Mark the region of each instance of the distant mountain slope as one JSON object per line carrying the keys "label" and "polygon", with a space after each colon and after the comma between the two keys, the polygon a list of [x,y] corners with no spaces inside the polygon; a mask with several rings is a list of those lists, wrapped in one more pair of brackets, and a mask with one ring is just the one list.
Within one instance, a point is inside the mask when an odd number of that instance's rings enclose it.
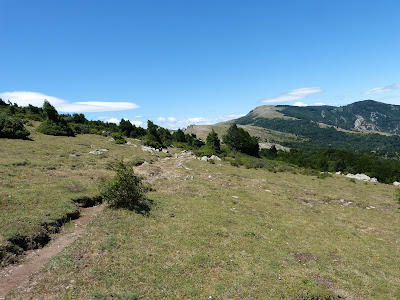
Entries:
{"label": "distant mountain slope", "polygon": [[[299,140],[297,136],[289,133],[281,132],[259,127],[254,126],[250,125],[237,125],[247,131],[248,131],[250,135],[258,138],[262,142],[270,142],[277,143],[290,141],[294,141]],[[216,125],[191,125],[186,128],[184,132],[190,134],[194,133],[199,138],[206,140],[207,135],[211,132],[212,128],[217,134],[221,140],[223,136],[230,126],[226,124],[221,123]]]}
{"label": "distant mountain slope", "polygon": [[[242,125],[251,125],[281,132],[290,133],[302,138],[303,142],[297,141],[288,141],[283,145],[291,147],[324,148],[330,148],[367,151],[400,151],[400,139],[398,135],[387,136],[380,134],[375,134],[372,132],[389,133],[400,133],[400,106],[385,104],[369,100],[354,103],[343,107],[323,106],[303,107],[281,106],[260,106],[250,112],[245,116],[231,121]],[[354,131],[354,133],[336,129],[332,126]],[[325,127],[324,123],[330,125]]]}
{"label": "distant mountain slope", "polygon": [[371,100],[366,100],[353,103],[342,107],[324,106],[295,107],[291,106],[281,106],[281,112],[287,117],[292,117],[305,120],[323,123],[336,126],[348,130],[367,131],[384,132],[394,134],[400,134],[400,106],[396,105],[387,104]]}

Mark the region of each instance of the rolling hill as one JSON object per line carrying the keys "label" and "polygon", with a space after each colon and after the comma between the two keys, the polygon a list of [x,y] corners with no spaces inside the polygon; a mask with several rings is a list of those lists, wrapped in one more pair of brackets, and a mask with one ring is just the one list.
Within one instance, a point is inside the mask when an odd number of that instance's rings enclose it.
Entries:
{"label": "rolling hill", "polygon": [[228,124],[234,122],[241,125],[249,125],[294,135],[300,138],[295,141],[285,141],[282,145],[298,148],[325,148],[344,149],[356,151],[375,151],[392,152],[400,151],[400,139],[397,134],[400,124],[400,106],[386,104],[370,100],[365,100],[341,107],[323,106],[296,107],[292,106],[260,106],[240,118],[226,122]]}

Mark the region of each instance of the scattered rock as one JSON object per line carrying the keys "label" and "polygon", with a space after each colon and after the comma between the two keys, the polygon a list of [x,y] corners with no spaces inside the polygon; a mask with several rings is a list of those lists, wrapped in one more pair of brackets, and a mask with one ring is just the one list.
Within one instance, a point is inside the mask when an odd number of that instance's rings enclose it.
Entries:
{"label": "scattered rock", "polygon": [[180,152],[180,156],[184,156],[193,155],[193,152],[186,150],[184,150]]}
{"label": "scattered rock", "polygon": [[113,142],[115,141],[115,139],[111,137],[108,141]]}
{"label": "scattered rock", "polygon": [[377,182],[379,181],[375,178],[372,178],[367,175],[363,174],[355,174],[355,175],[350,173],[345,176],[348,178],[353,178],[357,180],[367,181],[372,182]]}
{"label": "scattered rock", "polygon": [[286,147],[283,146],[279,144],[275,144],[267,142],[263,142],[265,143],[259,143],[259,148],[262,149],[271,149],[273,145],[278,150],[282,150],[288,152],[290,151],[290,148]]}
{"label": "scattered rock", "polygon": [[221,161],[221,158],[217,157],[219,156],[213,155],[209,158],[217,161]]}
{"label": "scattered rock", "polygon": [[156,148],[154,148],[147,146],[142,145],[142,147],[141,145],[142,151],[146,151],[151,153],[156,150],[154,149]]}
{"label": "scattered rock", "polygon": [[232,196],[232,198],[236,199],[240,199],[239,198],[238,196]]}
{"label": "scattered rock", "polygon": [[204,156],[200,158],[202,159],[200,160],[204,161],[208,161],[210,159],[206,156]]}
{"label": "scattered rock", "polygon": [[181,163],[176,167],[181,168],[183,168],[187,170],[193,170],[185,166]]}
{"label": "scattered rock", "polygon": [[133,147],[137,147],[137,145],[130,142],[127,142],[126,145],[133,146]]}
{"label": "scattered rock", "polygon": [[393,185],[396,186],[400,186],[400,182],[395,181],[394,183],[393,181]]}
{"label": "scattered rock", "polygon": [[97,149],[93,151],[88,152],[91,154],[97,155],[101,155],[105,152],[109,152],[108,151],[107,149]]}
{"label": "scattered rock", "polygon": [[150,163],[146,161],[144,161],[142,165],[149,165]]}

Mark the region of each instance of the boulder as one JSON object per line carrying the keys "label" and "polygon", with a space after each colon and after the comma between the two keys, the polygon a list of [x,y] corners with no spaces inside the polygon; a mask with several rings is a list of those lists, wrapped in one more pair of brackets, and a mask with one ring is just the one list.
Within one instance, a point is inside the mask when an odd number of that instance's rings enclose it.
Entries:
{"label": "boulder", "polygon": [[104,152],[99,149],[96,150],[88,152],[91,154],[98,155],[102,155],[103,153]]}
{"label": "boulder", "polygon": [[200,160],[204,161],[208,161],[210,159],[206,156],[204,156],[200,158],[202,159]]}
{"label": "boulder", "polygon": [[355,175],[350,173],[345,176],[348,178],[353,178],[357,180],[373,182],[377,182],[379,181],[375,178],[372,178],[367,175],[363,174],[355,174]]}
{"label": "boulder", "polygon": [[393,181],[393,185],[396,186],[400,186],[400,182],[395,181],[394,183]]}
{"label": "boulder", "polygon": [[181,168],[188,170],[193,170],[185,166],[181,163],[176,167]]}
{"label": "boulder", "polygon": [[151,152],[151,153],[157,149],[151,147],[142,145],[141,147],[143,152],[144,151]]}
{"label": "boulder", "polygon": [[189,155],[193,155],[194,154],[190,151],[184,150],[180,152],[180,155],[183,156]]}
{"label": "boulder", "polygon": [[214,155],[213,155],[209,158],[217,161],[221,161],[221,160],[218,156]]}

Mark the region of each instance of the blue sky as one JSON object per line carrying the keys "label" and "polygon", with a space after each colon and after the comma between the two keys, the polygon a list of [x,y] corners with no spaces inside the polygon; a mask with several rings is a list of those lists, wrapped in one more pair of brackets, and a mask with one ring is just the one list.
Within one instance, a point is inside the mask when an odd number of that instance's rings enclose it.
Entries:
{"label": "blue sky", "polygon": [[40,106],[46,98],[62,113],[83,112],[89,119],[114,120],[126,118],[139,125],[144,124],[149,119],[162,126],[170,128],[186,127],[191,124],[211,124],[245,114],[257,106],[267,104],[311,105],[316,104],[343,105],[365,99],[372,99],[387,103],[400,104],[400,0],[363,1],[293,0],[248,1],[200,0],[125,1],[77,0],[0,0],[0,12],[2,23],[0,27],[0,97],[22,105],[32,104]]}

